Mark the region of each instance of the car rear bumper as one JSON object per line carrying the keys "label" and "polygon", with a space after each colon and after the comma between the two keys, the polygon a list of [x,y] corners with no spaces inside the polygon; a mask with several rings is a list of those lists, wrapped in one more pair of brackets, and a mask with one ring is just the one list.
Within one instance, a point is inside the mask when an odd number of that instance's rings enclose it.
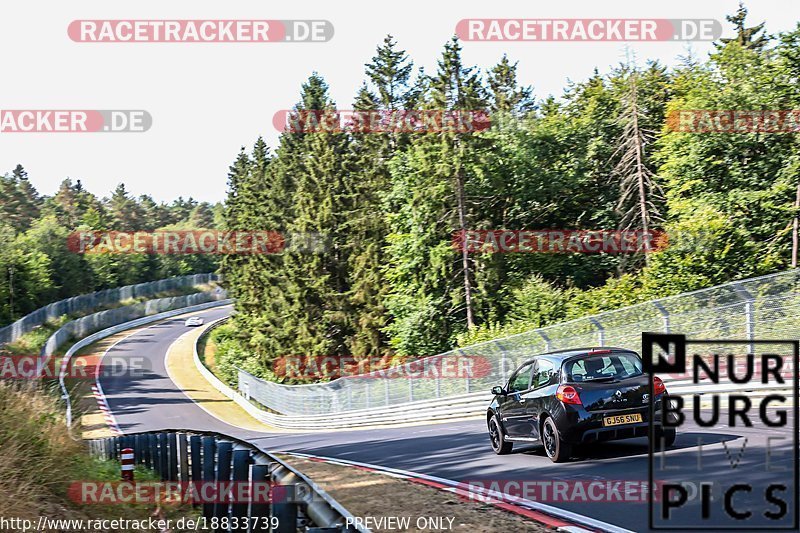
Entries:
{"label": "car rear bumper", "polygon": [[[563,421],[559,421],[559,430],[563,439],[568,442],[578,444],[616,440],[641,437],[647,437],[649,433],[649,406],[633,409],[606,411],[587,411],[581,406],[570,406],[570,409],[565,412]],[[643,422],[638,422],[605,427],[602,422],[605,417],[624,414],[640,414]],[[662,414],[660,408],[660,401],[657,401],[655,407],[654,422],[657,426],[661,426]]]}

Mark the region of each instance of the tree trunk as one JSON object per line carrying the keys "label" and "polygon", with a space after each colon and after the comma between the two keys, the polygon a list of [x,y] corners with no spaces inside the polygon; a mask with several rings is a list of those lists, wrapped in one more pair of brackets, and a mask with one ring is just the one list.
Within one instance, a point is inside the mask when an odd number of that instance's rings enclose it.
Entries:
{"label": "tree trunk", "polygon": [[461,249],[465,296],[466,316],[468,329],[474,327],[474,321],[472,303],[472,290],[470,278],[469,255],[466,237],[467,226],[466,215],[466,203],[463,178],[459,169],[456,175],[456,190],[459,227],[460,233],[462,237],[462,245]]}

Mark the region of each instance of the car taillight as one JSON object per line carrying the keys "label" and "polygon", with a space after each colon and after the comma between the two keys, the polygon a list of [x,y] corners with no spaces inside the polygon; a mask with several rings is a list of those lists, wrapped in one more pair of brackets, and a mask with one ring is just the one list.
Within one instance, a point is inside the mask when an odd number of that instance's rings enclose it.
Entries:
{"label": "car taillight", "polygon": [[660,377],[654,376],[653,381],[654,395],[657,395],[666,392],[666,387]]}
{"label": "car taillight", "polygon": [[573,404],[580,405],[581,401],[577,391],[575,388],[569,385],[560,385],[556,393],[556,398],[562,402],[566,404]]}

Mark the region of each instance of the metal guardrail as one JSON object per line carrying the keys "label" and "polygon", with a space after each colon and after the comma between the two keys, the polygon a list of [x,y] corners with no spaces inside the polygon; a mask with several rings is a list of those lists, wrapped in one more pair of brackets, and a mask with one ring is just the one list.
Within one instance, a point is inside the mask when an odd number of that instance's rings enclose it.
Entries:
{"label": "metal guardrail", "polygon": [[62,392],[62,396],[66,403],[66,417],[67,427],[71,432],[72,424],[72,414],[71,399],[65,384],[65,377],[71,358],[82,348],[102,339],[129,329],[186,313],[231,304],[232,300],[227,299],[204,303],[188,307],[184,307],[144,317],[114,325],[81,339],[70,347],[62,358],[59,373],[59,385]]}
{"label": "metal guardrail", "polygon": [[51,356],[55,354],[57,348],[72,338],[81,338],[105,328],[144,317],[172,310],[225,299],[227,293],[222,289],[218,288],[213,291],[205,291],[192,294],[148,300],[112,309],[101,311],[67,322],[49,337],[39,353],[43,363]]}
{"label": "metal guardrail", "polygon": [[[393,368],[397,375],[411,375],[422,366],[436,367],[437,361],[450,357],[468,357],[489,371],[464,377],[432,377],[428,379],[397,379],[382,377],[379,372],[340,378],[327,383],[308,385],[285,385],[260,379],[242,370],[237,374],[240,393],[271,410],[296,417],[338,421],[349,412],[401,407],[410,410],[420,401],[433,401],[445,405],[504,382],[521,362],[537,354],[564,348],[600,346],[619,346],[641,352],[641,332],[679,332],[693,338],[758,339],[797,338],[800,327],[800,268],[785,272],[728,283],[723,285],[652,301],[454,350]],[[750,344],[749,351],[756,354],[757,348]]]}
{"label": "metal guardrail", "polygon": [[[392,426],[425,422],[448,421],[471,418],[484,417],[493,395],[486,389],[472,393],[371,408],[340,412],[334,417],[325,414],[309,415],[295,415],[270,412],[254,404],[247,395],[228,386],[213,374],[201,361],[198,346],[204,336],[229,319],[225,317],[213,322],[196,340],[194,346],[194,362],[199,372],[220,392],[235,402],[256,419],[266,424],[279,428],[300,431],[329,430],[383,426]],[[754,383],[746,385],[706,384],[695,384],[687,380],[664,375],[663,380],[673,396],[689,396],[694,394],[719,393],[735,391],[746,391],[753,398],[784,390],[785,386],[775,384],[765,385]]]}
{"label": "metal guardrail", "polygon": [[206,273],[168,278],[166,279],[114,288],[76,296],[54,302],[36,310],[21,318],[11,324],[0,329],[0,345],[16,341],[19,337],[50,320],[68,314],[93,310],[101,306],[116,303],[135,298],[147,297],[161,292],[205,284],[218,279],[217,275],[213,273]]}
{"label": "metal guardrail", "polygon": [[366,533],[370,530],[346,525],[352,515],[315,483],[285,462],[247,442],[217,433],[179,430],[166,430],[153,432],[127,434],[122,436],[87,441],[93,455],[111,460],[120,458],[122,449],[129,448],[134,449],[134,462],[157,471],[162,481],[197,484],[202,494],[202,483],[214,483],[217,490],[230,483],[255,484],[267,484],[271,488],[269,501],[252,498],[248,501],[202,502],[202,514],[210,525],[215,518],[218,533],[231,531],[289,533],[300,531],[311,533],[334,531],[356,531]]}

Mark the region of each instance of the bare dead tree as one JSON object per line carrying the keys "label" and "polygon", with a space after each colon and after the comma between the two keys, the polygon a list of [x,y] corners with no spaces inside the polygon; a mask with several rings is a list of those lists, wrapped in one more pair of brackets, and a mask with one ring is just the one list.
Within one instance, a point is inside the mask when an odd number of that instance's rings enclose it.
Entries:
{"label": "bare dead tree", "polygon": [[654,134],[642,126],[646,117],[639,103],[638,72],[634,70],[630,73],[628,87],[622,98],[622,108],[617,122],[622,125],[622,132],[613,158],[619,158],[612,173],[620,185],[620,196],[616,207],[621,216],[619,229],[625,231],[640,227],[645,237],[643,243],[646,263],[651,244],[648,238],[648,232],[664,220],[656,202],[663,199],[663,192],[656,181],[657,175],[647,167],[645,152],[647,147],[653,140]]}
{"label": "bare dead tree", "polygon": [[796,269],[798,262],[798,247],[800,243],[798,235],[798,228],[800,225],[800,221],[798,217],[800,217],[800,181],[798,183],[795,202],[794,204],[795,212],[792,224],[792,246],[791,267]]}

